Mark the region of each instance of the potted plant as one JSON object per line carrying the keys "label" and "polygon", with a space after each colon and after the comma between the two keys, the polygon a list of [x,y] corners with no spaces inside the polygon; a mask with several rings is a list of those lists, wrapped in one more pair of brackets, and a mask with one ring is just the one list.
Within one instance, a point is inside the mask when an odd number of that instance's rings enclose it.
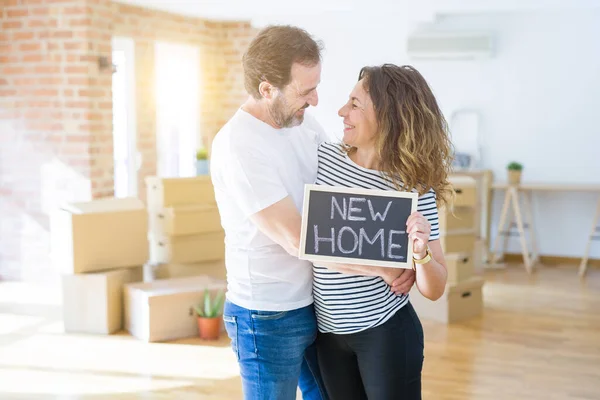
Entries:
{"label": "potted plant", "polygon": [[509,163],[507,167],[508,173],[508,178],[509,184],[513,185],[517,185],[520,184],[521,180],[521,176],[523,167],[522,164],[513,161]]}
{"label": "potted plant", "polygon": [[197,175],[208,175],[209,173],[209,168],[208,151],[204,148],[197,150],[196,157],[196,167]]}
{"label": "potted plant", "polygon": [[197,316],[199,335],[202,339],[211,340],[218,340],[221,330],[222,310],[224,299],[224,291],[218,291],[214,298],[211,295],[208,289],[205,289],[203,303],[194,307]]}

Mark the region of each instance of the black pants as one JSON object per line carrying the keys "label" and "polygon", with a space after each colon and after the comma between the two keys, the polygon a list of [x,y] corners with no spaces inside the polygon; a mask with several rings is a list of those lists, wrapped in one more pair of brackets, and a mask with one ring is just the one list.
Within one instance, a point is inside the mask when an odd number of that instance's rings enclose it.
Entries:
{"label": "black pants", "polygon": [[330,333],[325,334],[319,333],[317,340],[318,359],[326,389],[331,400],[412,400],[421,399],[421,374],[423,363],[424,336],[422,326],[412,306],[409,302],[383,325],[354,334],[341,335]]}

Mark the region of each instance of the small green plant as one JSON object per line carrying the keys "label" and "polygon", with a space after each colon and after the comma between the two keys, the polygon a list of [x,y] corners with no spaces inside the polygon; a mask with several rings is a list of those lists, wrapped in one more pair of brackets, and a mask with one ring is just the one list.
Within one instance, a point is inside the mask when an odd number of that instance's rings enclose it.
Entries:
{"label": "small green plant", "polygon": [[508,164],[507,167],[508,170],[518,171],[522,171],[523,167],[524,166],[520,163],[516,162],[513,161]]}
{"label": "small green plant", "polygon": [[214,298],[212,298],[208,289],[205,289],[203,303],[196,306],[194,308],[197,315],[202,318],[214,318],[220,316],[224,300],[224,291],[219,291]]}
{"label": "small green plant", "polygon": [[208,153],[207,149],[203,148],[201,149],[199,149],[196,154],[196,159],[199,160],[207,160],[208,158]]}

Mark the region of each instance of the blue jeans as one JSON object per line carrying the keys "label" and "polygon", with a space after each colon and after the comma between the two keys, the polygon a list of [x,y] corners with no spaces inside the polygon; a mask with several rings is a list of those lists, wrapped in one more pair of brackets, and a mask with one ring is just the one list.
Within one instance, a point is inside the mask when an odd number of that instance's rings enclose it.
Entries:
{"label": "blue jeans", "polygon": [[240,367],[244,396],[244,400],[295,400],[298,385],[305,400],[326,400],[324,388],[318,367],[316,348],[314,343],[317,333],[317,325],[313,306],[287,311],[279,312],[250,310],[226,301],[223,316],[225,326]]}

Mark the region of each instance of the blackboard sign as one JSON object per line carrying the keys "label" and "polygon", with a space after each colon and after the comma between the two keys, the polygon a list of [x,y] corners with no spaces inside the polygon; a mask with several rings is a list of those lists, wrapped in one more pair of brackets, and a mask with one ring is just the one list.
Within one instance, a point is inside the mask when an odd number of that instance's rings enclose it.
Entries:
{"label": "blackboard sign", "polygon": [[418,193],[414,193],[316,185],[305,185],[300,246],[300,258],[316,262],[330,262],[404,268],[412,268],[412,246],[408,246],[408,235],[406,231],[406,222],[411,213],[417,210]]}

